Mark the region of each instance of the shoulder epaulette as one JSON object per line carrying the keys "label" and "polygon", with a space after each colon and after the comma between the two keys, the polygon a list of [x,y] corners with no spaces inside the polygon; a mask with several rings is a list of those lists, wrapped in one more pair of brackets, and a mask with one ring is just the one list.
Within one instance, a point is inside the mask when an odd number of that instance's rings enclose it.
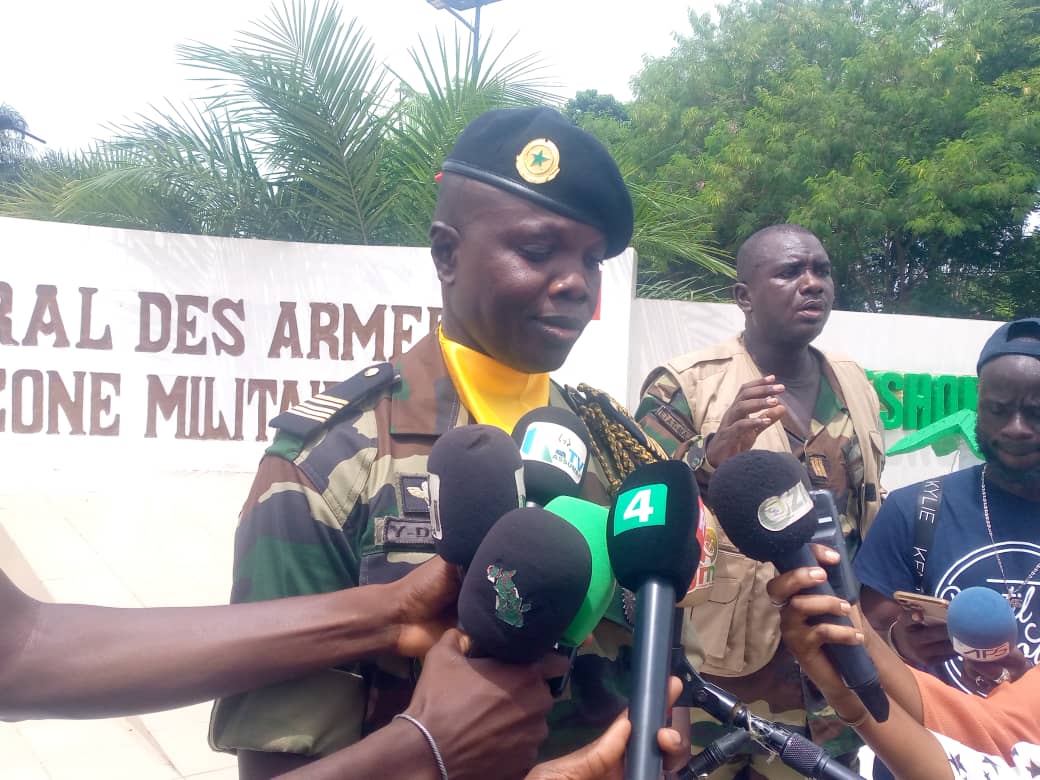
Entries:
{"label": "shoulder epaulette", "polygon": [[294,406],[272,419],[268,425],[303,440],[309,439],[320,430],[330,425],[365,400],[391,386],[399,377],[391,363],[381,363],[369,367],[341,383]]}
{"label": "shoulder epaulette", "polygon": [[607,393],[583,383],[578,385],[577,391],[572,387],[566,385],[565,390],[569,401],[573,404],[586,405],[592,403],[596,403],[610,421],[621,426],[639,443],[649,449],[662,460],[667,459],[667,455],[660,449],[660,445],[646,434],[628,411],[611,396]]}

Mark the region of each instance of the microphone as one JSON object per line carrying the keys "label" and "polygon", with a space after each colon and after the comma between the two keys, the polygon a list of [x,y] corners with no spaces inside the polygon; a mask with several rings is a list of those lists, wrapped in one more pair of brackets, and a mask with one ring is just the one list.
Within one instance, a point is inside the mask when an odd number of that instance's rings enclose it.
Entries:
{"label": "microphone", "polygon": [[[708,493],[708,503],[713,509],[725,533],[742,553],[753,560],[773,563],[780,572],[819,564],[808,545],[818,527],[818,519],[807,486],[807,477],[801,463],[790,454],[759,450],[751,450],[732,457],[721,464],[712,477]],[[824,646],[825,652],[851,690],[855,691],[874,719],[881,723],[888,719],[889,701],[882,687],[876,667],[862,646],[828,644]],[[836,595],[828,581],[802,592],[823,595]],[[853,625],[845,616],[827,616],[819,620],[847,626]]]}
{"label": "microphone", "polygon": [[[737,726],[754,742],[764,747],[801,776],[823,780],[863,780],[860,776],[841,764],[821,747],[789,728],[752,714],[747,705],[723,689],[704,680],[689,664],[684,655],[677,665],[684,684],[684,692],[677,703],[681,706],[698,706],[723,724]],[[685,780],[695,772],[710,771],[727,753],[732,754],[739,751],[740,738],[731,734],[718,740],[703,753],[694,757],[680,776]]]}
{"label": "microphone", "polygon": [[706,777],[733,758],[751,744],[751,738],[748,732],[741,729],[736,729],[715,740],[693,757],[687,765],[678,772],[679,780],[690,780],[697,777]]}
{"label": "microphone", "polygon": [[699,563],[700,549],[696,536],[695,518],[698,508],[698,493],[692,469],[680,461],[660,461],[639,467],[624,480],[608,518],[607,544],[610,560],[619,582],[637,594],[634,623],[632,688],[630,698],[630,716],[632,731],[628,746],[625,773],[626,780],[657,780],[662,768],[663,758],[657,743],[657,730],[664,725],[667,707],[666,689],[670,668],[670,655],[678,594],[686,593]]}
{"label": "microphone", "polygon": [[528,505],[544,506],[558,496],[579,496],[588,464],[588,448],[589,434],[583,422],[569,409],[546,406],[529,411],[515,425],[512,436],[522,456]]}
{"label": "microphone", "polygon": [[505,513],[524,505],[523,461],[512,439],[497,427],[473,423],[449,430],[439,437],[431,449],[427,463],[431,529],[437,553],[448,562],[466,567],[489,530]]}
{"label": "microphone", "polygon": [[811,490],[810,494],[818,523],[810,542],[827,545],[838,552],[841,557],[838,563],[828,568],[828,580],[836,595],[854,605],[859,599],[860,585],[853,571],[845,540],[840,526],[839,515],[833,494],[828,490]]}
{"label": "microphone", "polygon": [[1018,630],[1015,615],[1007,600],[997,592],[985,587],[976,586],[964,589],[951,600],[947,612],[947,628],[955,651],[965,659],[982,662],[999,661],[1010,655],[1018,639]]}
{"label": "microphone", "polygon": [[605,614],[615,593],[616,585],[607,547],[607,532],[608,512],[607,508],[585,500],[568,496],[559,496],[545,505],[545,510],[561,517],[581,533],[589,548],[591,556],[591,573],[589,586],[579,609],[561,636],[559,642],[562,646],[575,648],[580,646],[593,631]]}
{"label": "microphone", "polygon": [[534,507],[513,509],[495,523],[479,546],[464,577],[458,601],[459,627],[473,639],[474,655],[489,656],[509,663],[532,663],[551,651],[582,606],[592,575],[592,555],[582,533],[570,523],[550,512]]}

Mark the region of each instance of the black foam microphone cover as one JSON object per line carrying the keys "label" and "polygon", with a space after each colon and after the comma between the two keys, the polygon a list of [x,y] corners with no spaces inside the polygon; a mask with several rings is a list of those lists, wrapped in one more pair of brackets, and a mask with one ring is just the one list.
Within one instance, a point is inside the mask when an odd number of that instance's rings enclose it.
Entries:
{"label": "black foam microphone cover", "polygon": [[467,566],[487,532],[502,515],[524,503],[523,463],[517,447],[509,435],[494,426],[473,424],[457,427],[441,435],[433,446],[427,461],[431,525],[437,553],[450,563]]}
{"label": "black foam microphone cover", "polygon": [[673,586],[677,595],[685,595],[697,570],[701,552],[696,534],[699,511],[698,490],[693,471],[682,461],[660,461],[639,467],[623,481],[608,518],[607,540],[609,556],[617,579],[624,587],[635,591],[651,577],[663,579]]}
{"label": "black foam microphone cover", "polygon": [[712,476],[708,492],[708,502],[729,539],[747,557],[763,562],[776,562],[801,548],[810,541],[816,529],[818,521],[809,491],[809,483],[804,467],[793,455],[762,450],[750,450],[727,459]]}
{"label": "black foam microphone cover", "polygon": [[[780,572],[819,564],[808,545],[818,525],[818,518],[808,487],[808,480],[803,466],[791,454],[760,450],[751,450],[729,458],[713,473],[708,493],[709,502],[729,540],[747,557],[764,562],[772,562]],[[881,685],[877,668],[862,646],[827,644],[823,649],[850,689],[854,690],[874,718],[880,723],[889,717],[889,701]],[[831,596],[835,593],[829,582],[823,582],[802,592]],[[847,617],[830,615],[813,620],[847,626],[853,625]]]}
{"label": "black foam microphone cover", "polygon": [[512,436],[520,450],[524,465],[524,475],[528,501],[543,506],[559,496],[579,496],[587,468],[589,435],[586,426],[572,411],[563,408],[546,406],[532,410],[521,417],[514,427]]}
{"label": "black foam microphone cover", "polygon": [[582,533],[561,517],[538,507],[514,509],[502,517],[490,530],[476,552],[464,578],[458,601],[459,627],[473,639],[474,654],[492,657],[509,663],[530,663],[540,658],[553,648],[582,606],[592,576],[592,555]]}

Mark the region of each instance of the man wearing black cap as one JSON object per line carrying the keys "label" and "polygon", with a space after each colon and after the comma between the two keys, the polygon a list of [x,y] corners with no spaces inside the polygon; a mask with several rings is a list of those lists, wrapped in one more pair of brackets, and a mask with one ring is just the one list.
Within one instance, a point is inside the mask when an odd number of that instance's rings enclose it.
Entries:
{"label": "man wearing black cap", "polygon": [[[233,601],[250,601],[396,580],[431,555],[426,459],[439,434],[470,422],[493,424],[509,432],[524,413],[540,406],[569,404],[547,373],[560,367],[597,308],[602,262],[624,250],[633,232],[633,207],[617,166],[601,144],[551,109],[488,111],[465,128],[445,163],[430,237],[432,258],[443,289],[442,325],[415,345],[398,363],[375,366],[273,420],[278,434],[260,465],[236,535]],[[408,660],[384,655],[353,667],[330,670],[297,682],[218,701],[211,722],[211,745],[238,752],[242,777],[269,777],[354,742],[405,710],[416,673]],[[575,661],[569,694],[554,710],[544,755],[558,755],[591,740],[622,710],[629,629],[619,602],[593,634],[592,651]],[[609,501],[600,463],[591,462],[584,497],[602,503]],[[515,768],[502,766],[502,777],[516,775]]]}
{"label": "man wearing black cap", "polygon": [[[869,620],[905,660],[967,691],[986,694],[999,680],[1017,676],[1040,656],[1040,600],[1036,600],[1040,578],[1040,318],[1029,318],[1002,325],[986,343],[977,362],[979,378],[976,438],[986,463],[891,492],[853,564],[863,586],[862,605]],[[1019,655],[1010,663],[978,665],[957,658],[944,625],[923,625],[892,599],[895,590],[914,591],[949,599],[969,586],[988,586],[1005,596],[1019,620]]]}

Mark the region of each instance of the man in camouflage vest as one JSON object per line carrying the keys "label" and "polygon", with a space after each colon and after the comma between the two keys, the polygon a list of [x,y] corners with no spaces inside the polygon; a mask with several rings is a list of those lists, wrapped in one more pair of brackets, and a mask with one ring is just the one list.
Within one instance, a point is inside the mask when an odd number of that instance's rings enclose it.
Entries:
{"label": "man in camouflage vest", "polygon": [[[548,108],[488,112],[467,126],[444,164],[436,211],[430,232],[432,257],[443,290],[443,316],[440,328],[417,343],[396,365],[377,365],[274,419],[278,434],[262,460],[236,535],[233,602],[282,597],[397,580],[432,554],[426,463],[430,449],[444,431],[472,422],[495,424],[509,432],[522,414],[543,405],[569,406],[568,396],[547,374],[561,365],[597,308],[603,261],[624,251],[632,234],[632,204],[617,166],[600,143]],[[409,660],[384,655],[353,667],[331,669],[304,679],[221,700],[214,709],[210,739],[215,749],[237,751],[242,778],[269,777],[351,744],[381,726],[407,706],[417,674]],[[569,690],[553,710],[543,757],[558,755],[584,744],[603,731],[624,707],[631,633],[619,596],[574,663]],[[602,504],[610,502],[602,464],[591,458],[584,497]]]}
{"label": "man in camouflage vest", "polygon": [[[804,463],[814,489],[828,489],[834,494],[851,555],[881,504],[878,476],[884,460],[877,397],[861,368],[850,360],[821,353],[809,345],[824,328],[835,297],[829,256],[813,234],[798,225],[775,225],[756,232],[739,248],[734,299],[745,315],[745,331],[731,340],[674,359],[652,371],[645,381],[636,417],[645,430],[674,458],[685,459],[695,470],[704,492],[716,467],[735,454],[753,448],[793,453]],[[859,743],[801,674],[794,659],[780,643],[779,615],[764,589],[775,573],[773,565],[756,563],[740,554],[710,516],[707,549],[715,553],[715,560],[702,560],[702,580],[710,580],[708,602],[687,611],[687,635],[699,637],[699,648],[688,645],[688,652],[709,679],[750,703],[757,714],[804,730],[833,754],[853,759]],[[789,778],[798,776],[778,761],[767,762],[764,755],[745,755],[725,766],[711,777]],[[723,734],[720,724],[695,711],[690,741],[702,747]]]}

